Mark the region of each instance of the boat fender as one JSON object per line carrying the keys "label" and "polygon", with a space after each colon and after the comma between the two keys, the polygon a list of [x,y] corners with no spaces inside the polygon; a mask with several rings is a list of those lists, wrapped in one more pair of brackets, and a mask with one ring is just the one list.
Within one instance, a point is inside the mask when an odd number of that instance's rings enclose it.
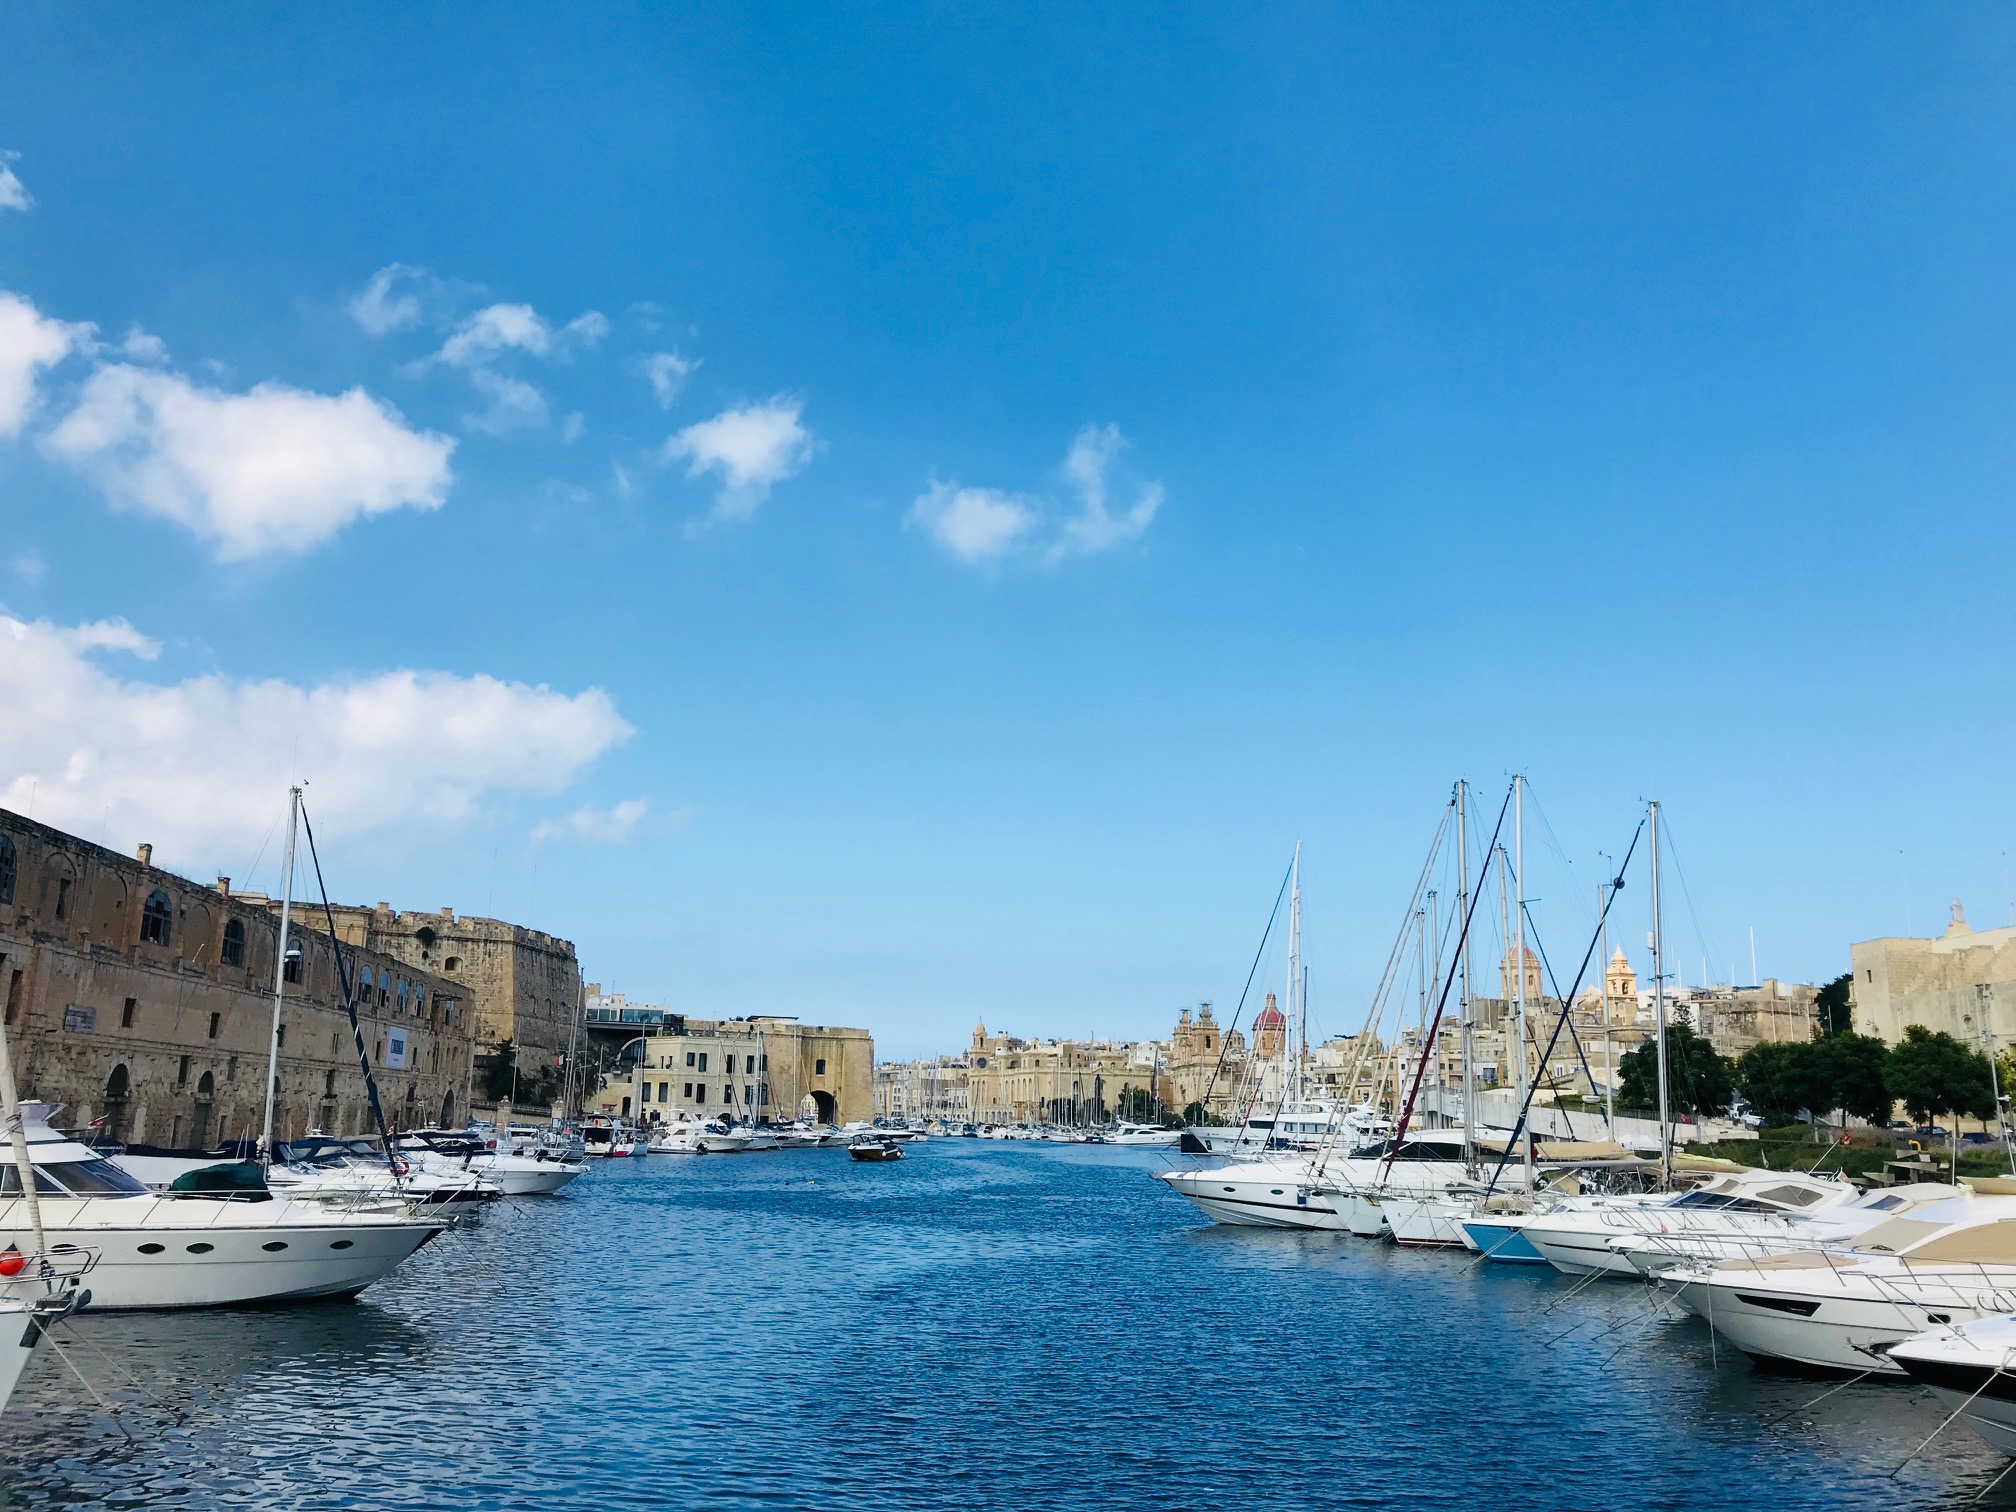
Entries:
{"label": "boat fender", "polygon": [[18,1247],[10,1243],[5,1251],[0,1251],[0,1276],[11,1277],[19,1275],[26,1266],[26,1257],[19,1251]]}

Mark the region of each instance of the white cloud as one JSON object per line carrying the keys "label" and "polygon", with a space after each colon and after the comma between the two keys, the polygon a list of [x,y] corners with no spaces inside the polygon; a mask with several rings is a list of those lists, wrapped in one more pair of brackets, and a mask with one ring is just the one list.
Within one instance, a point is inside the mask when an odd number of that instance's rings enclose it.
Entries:
{"label": "white cloud", "polygon": [[41,315],[30,301],[16,294],[0,290],[0,438],[12,437],[22,429],[35,402],[38,370],[53,365],[90,342],[95,329],[91,324],[62,322]]}
{"label": "white cloud", "polygon": [[1053,555],[1096,553],[1137,538],[1144,533],[1164,501],[1160,482],[1145,483],[1132,506],[1118,516],[1108,510],[1106,475],[1115,457],[1129,445],[1116,425],[1085,426],[1073,441],[1064,465],[1065,476],[1079,494],[1080,512],[1063,524],[1062,537],[1052,549]]}
{"label": "white cloud", "polygon": [[964,562],[977,563],[995,560],[1011,550],[1038,522],[1039,514],[1032,500],[986,488],[964,488],[934,480],[929,490],[914,501],[906,522],[925,530],[940,546]]}
{"label": "white cloud", "polygon": [[532,383],[485,368],[478,368],[469,373],[472,384],[490,403],[487,411],[463,417],[470,427],[500,436],[510,430],[543,426],[548,418],[548,404],[544,393]]}
{"label": "white cloud", "polygon": [[569,413],[563,420],[560,429],[562,440],[570,445],[579,440],[585,432],[585,415],[577,411]]}
{"label": "white cloud", "polygon": [[121,345],[123,354],[139,363],[166,364],[169,359],[169,352],[163,340],[136,324],[130,328]]}
{"label": "white cloud", "polygon": [[[936,481],[913,502],[905,524],[924,529],[946,552],[969,564],[994,562],[1047,535],[1050,539],[1042,557],[1053,563],[1068,556],[1093,554],[1141,537],[1164,502],[1164,489],[1158,481],[1142,485],[1130,507],[1117,515],[1109,507],[1108,475],[1116,458],[1129,444],[1116,426],[1086,425],[1072,441],[1061,470],[1077,499],[1075,512],[1058,519],[1059,509],[1043,500],[986,488],[966,488]],[[1045,526],[1046,519],[1055,521],[1054,530]]]}
{"label": "white cloud", "polygon": [[16,152],[0,150],[0,210],[12,209],[25,212],[33,206],[33,200],[11,166],[21,156]]}
{"label": "white cloud", "polygon": [[568,358],[576,348],[593,346],[607,335],[610,323],[600,313],[590,310],[557,330],[530,305],[499,303],[478,311],[457,327],[438,352],[415,367],[437,362],[464,368],[479,367],[500,354],[516,350],[540,357]]}
{"label": "white cloud", "polygon": [[199,386],[176,374],[113,364],[98,368],[84,385],[77,405],[44,440],[45,449],[91,476],[116,504],[176,521],[213,544],[221,560],[240,560],[271,552],[304,550],[328,538],[356,518],[408,507],[429,511],[440,506],[449,486],[452,439],[408,428],[398,413],[357,388],[333,397],[268,382],[240,395]]}
{"label": "white cloud", "polygon": [[675,352],[661,352],[647,355],[640,361],[638,370],[650,383],[656,401],[660,407],[669,409],[677,399],[687,379],[700,364],[697,360],[690,360]]}
{"label": "white cloud", "polygon": [[615,844],[627,842],[650,811],[649,799],[636,798],[619,802],[606,810],[584,805],[561,820],[541,822],[532,829],[531,838],[537,843],[561,838]]}
{"label": "white cloud", "polygon": [[781,395],[762,403],[727,410],[711,419],[686,427],[665,443],[666,460],[687,460],[689,477],[696,478],[710,471],[719,473],[723,486],[707,523],[741,520],[752,515],[771,487],[800,471],[810,459],[814,440],[801,423],[803,400]]}
{"label": "white cloud", "polygon": [[47,573],[47,561],[41,552],[33,547],[22,547],[14,553],[9,564],[13,573],[21,582],[30,587],[38,586]]}
{"label": "white cloud", "polygon": [[413,292],[395,293],[395,285],[417,282],[425,277],[424,270],[396,262],[379,269],[349,304],[349,312],[358,325],[371,336],[382,336],[418,323],[423,316],[419,296]]}
{"label": "white cloud", "polygon": [[437,832],[479,817],[499,796],[563,792],[593,761],[634,733],[600,688],[573,694],[488,677],[406,670],[308,685],[213,675],[172,682],[143,681],[107,668],[96,653],[125,652],[151,660],[156,646],[122,620],[67,627],[0,616],[0,704],[11,716],[0,724],[0,806],[24,811],[32,795],[36,818],[121,848],[151,840],[163,864],[186,867],[242,861],[260,845],[297,774],[310,780],[309,799],[324,843],[371,834]]}

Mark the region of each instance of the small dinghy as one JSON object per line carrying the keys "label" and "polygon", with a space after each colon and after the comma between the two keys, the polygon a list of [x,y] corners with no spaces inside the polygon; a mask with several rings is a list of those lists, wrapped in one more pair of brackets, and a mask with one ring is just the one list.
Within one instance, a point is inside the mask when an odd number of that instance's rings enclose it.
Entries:
{"label": "small dinghy", "polygon": [[893,1161],[902,1158],[901,1148],[894,1142],[879,1140],[862,1140],[854,1143],[849,1147],[852,1158],[864,1161]]}

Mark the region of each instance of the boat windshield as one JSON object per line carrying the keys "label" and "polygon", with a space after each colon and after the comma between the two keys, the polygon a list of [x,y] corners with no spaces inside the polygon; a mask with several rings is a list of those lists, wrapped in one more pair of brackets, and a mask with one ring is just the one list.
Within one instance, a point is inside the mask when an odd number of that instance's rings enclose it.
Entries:
{"label": "boat windshield", "polygon": [[[10,1163],[0,1167],[0,1197],[20,1197],[22,1189],[17,1166]],[[66,1195],[63,1188],[57,1185],[42,1167],[35,1167],[35,1186],[38,1194],[57,1196]]]}
{"label": "boat windshield", "polygon": [[[80,1196],[123,1195],[145,1195],[148,1190],[145,1184],[107,1159],[97,1158],[80,1162],[67,1162],[53,1168],[50,1173],[63,1187]],[[37,1172],[39,1191],[44,1170],[38,1167]]]}

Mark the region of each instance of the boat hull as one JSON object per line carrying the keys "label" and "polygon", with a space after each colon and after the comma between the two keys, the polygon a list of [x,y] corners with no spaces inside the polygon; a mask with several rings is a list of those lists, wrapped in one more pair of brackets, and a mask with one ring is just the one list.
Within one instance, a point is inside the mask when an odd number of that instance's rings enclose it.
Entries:
{"label": "boat hull", "polygon": [[[46,1227],[49,1244],[68,1243],[100,1252],[88,1283],[93,1311],[221,1307],[352,1296],[381,1279],[442,1230],[440,1223],[410,1222],[384,1223],[290,1223],[283,1226],[134,1227]],[[10,1244],[27,1251],[34,1241],[28,1230],[0,1223],[0,1249]]]}
{"label": "boat hull", "polygon": [[1462,1226],[1469,1243],[1485,1260],[1498,1263],[1546,1266],[1551,1262],[1532,1245],[1523,1232],[1526,1215],[1519,1215],[1517,1220],[1499,1217],[1474,1217],[1464,1221]]}
{"label": "boat hull", "polygon": [[1234,1165],[1210,1170],[1160,1173],[1159,1177],[1217,1223],[1235,1226],[1311,1229],[1338,1228],[1339,1216],[1326,1197],[1313,1192],[1306,1179],[1281,1172]]}

